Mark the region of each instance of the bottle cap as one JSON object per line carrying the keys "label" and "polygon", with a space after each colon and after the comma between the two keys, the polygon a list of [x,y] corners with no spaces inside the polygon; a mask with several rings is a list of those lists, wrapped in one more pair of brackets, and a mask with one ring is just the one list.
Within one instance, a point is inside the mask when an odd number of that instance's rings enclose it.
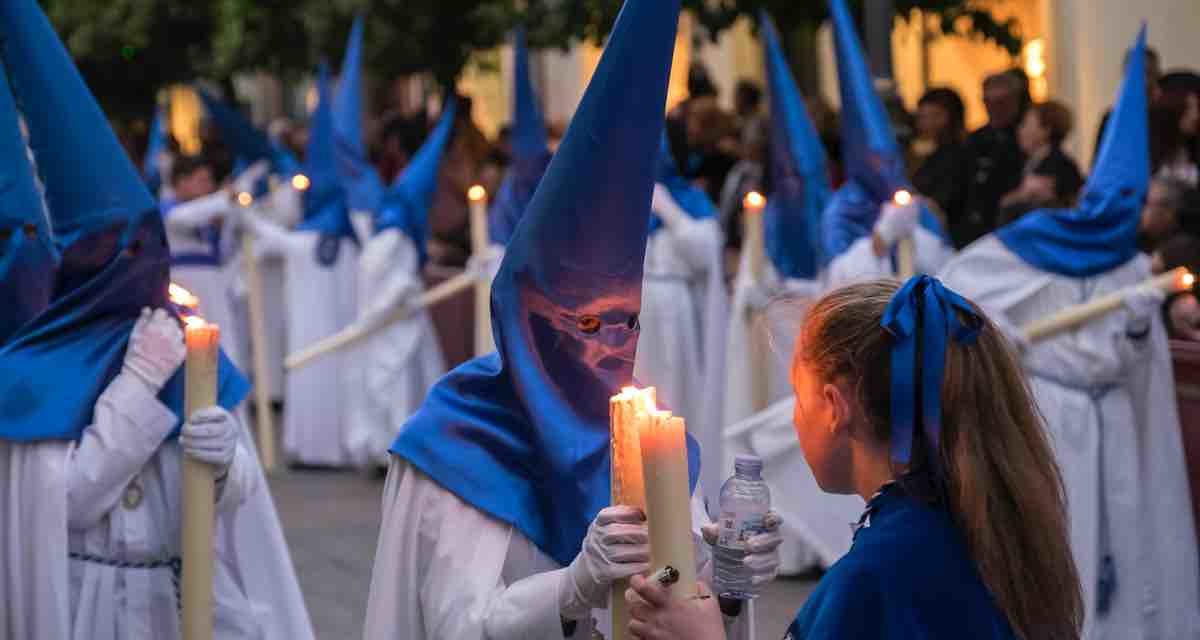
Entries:
{"label": "bottle cap", "polygon": [[760,457],[750,454],[739,454],[735,456],[735,471],[744,471],[752,473],[761,472],[764,463]]}

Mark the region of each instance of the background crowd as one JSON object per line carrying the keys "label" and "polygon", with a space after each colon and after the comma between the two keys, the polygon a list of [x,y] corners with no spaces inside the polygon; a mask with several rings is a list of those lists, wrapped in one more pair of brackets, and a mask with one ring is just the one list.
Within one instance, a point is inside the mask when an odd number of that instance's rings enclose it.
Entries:
{"label": "background crowd", "polygon": [[[1026,73],[1015,67],[984,78],[982,92],[988,122],[971,132],[965,128],[965,102],[955,90],[943,86],[928,89],[910,112],[891,95],[888,109],[908,156],[912,183],[936,208],[957,249],[1037,208],[1073,206],[1087,173],[1063,146],[1069,136],[1085,136],[1097,146],[1108,115],[1094,134],[1074,130],[1076,116],[1070,105],[1056,100],[1033,101]],[[706,192],[718,206],[728,249],[726,266],[732,277],[741,241],[742,197],[751,190],[770,192],[769,124],[762,87],[746,79],[736,85],[732,112],[722,108],[718,89],[703,66],[693,65],[688,76],[688,96],[669,113],[667,129],[671,150],[684,176]],[[1141,249],[1153,257],[1156,269],[1165,271],[1182,265],[1200,271],[1200,73],[1187,68],[1168,71],[1152,48],[1146,59],[1153,183],[1145,204],[1140,234]],[[444,160],[430,216],[429,257],[434,264],[463,267],[469,255],[467,189],[478,182],[494,194],[511,160],[510,127],[503,125],[492,140],[473,122],[470,96],[462,96],[454,135]],[[401,172],[435,123],[426,113],[391,110],[374,119],[368,134],[371,161],[386,184]],[[201,128],[204,156],[176,163],[173,181],[186,183],[189,173],[204,172],[199,191],[210,190],[232,171],[233,159],[213,126]],[[823,141],[834,189],[842,183],[837,111],[819,97],[808,96],[806,104]],[[1191,293],[1170,298],[1165,309],[1173,337],[1200,341],[1200,305]],[[302,159],[307,136],[304,125],[281,119],[271,124],[271,134]],[[551,149],[556,145],[565,125],[548,123]]]}

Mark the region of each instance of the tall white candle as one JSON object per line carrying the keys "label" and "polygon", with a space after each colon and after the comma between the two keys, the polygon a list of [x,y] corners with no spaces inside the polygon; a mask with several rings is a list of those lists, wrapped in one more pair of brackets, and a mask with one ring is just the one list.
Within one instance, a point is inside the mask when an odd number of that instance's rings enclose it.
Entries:
{"label": "tall white candle", "polygon": [[1189,290],[1195,282],[1195,276],[1185,268],[1181,267],[1149,279],[1131,287],[1127,287],[1085,303],[1066,308],[1045,318],[1033,322],[1022,329],[1027,339],[1036,342],[1075,328],[1114,311],[1122,307],[1125,299],[1133,290],[1144,287],[1157,288],[1168,294]]}
{"label": "tall white candle", "polygon": [[745,262],[751,277],[755,283],[762,283],[765,277],[766,258],[765,253],[765,238],[764,225],[762,213],[766,205],[766,198],[757,192],[751,191],[745,197],[743,203],[743,233],[742,250],[746,252],[747,258]]}
{"label": "tall white candle", "polygon": [[[643,389],[627,388],[610,399],[611,475],[612,504],[633,506],[646,511],[646,497],[641,449],[640,435],[648,416],[647,410],[654,406],[655,392],[654,388]],[[630,617],[624,595],[629,586],[629,579],[619,579],[613,583],[610,599],[610,611],[612,619],[611,634],[613,640],[623,640],[628,637],[628,625]]]}
{"label": "tall white candle", "polygon": [[[913,236],[907,236],[899,239],[897,246],[897,277],[902,280],[907,280],[915,274],[915,250]],[[912,194],[906,190],[901,189],[894,194],[893,201],[896,205],[905,206],[912,202]]]}
{"label": "tall white candle", "polygon": [[[484,274],[475,285],[475,352],[477,356],[489,353],[495,349],[490,320],[490,274]],[[489,238],[487,226],[487,215],[488,199],[486,189],[480,185],[474,185],[468,191],[472,253],[478,260],[486,255],[489,245]]]}
{"label": "tall white candle", "polygon": [[680,600],[695,596],[697,591],[690,506],[690,494],[685,421],[666,412],[656,411],[649,413],[648,427],[641,431],[641,449],[646,495],[646,506],[651,546],[651,568],[655,571],[668,565],[679,571],[679,580],[669,587],[672,599]]}
{"label": "tall white candle", "polygon": [[[213,640],[213,588],[214,570],[213,529],[215,513],[215,497],[214,466],[185,457],[182,462],[182,573],[181,580],[183,640]],[[217,380],[220,328],[196,316],[188,317],[185,335],[187,352],[185,364],[185,415],[189,416],[195,411],[216,405],[217,399]]]}

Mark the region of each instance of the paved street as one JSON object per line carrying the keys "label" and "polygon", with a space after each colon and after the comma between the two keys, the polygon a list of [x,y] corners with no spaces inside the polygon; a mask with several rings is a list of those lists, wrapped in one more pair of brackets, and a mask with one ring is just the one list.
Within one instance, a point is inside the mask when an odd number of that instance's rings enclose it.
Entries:
{"label": "paved street", "polygon": [[[327,471],[281,471],[271,477],[270,482],[317,635],[322,640],[360,638],[379,523],[379,494],[383,485],[383,479],[373,479],[363,473]],[[810,580],[784,580],[776,582],[759,601],[758,637],[764,640],[778,640],[795,612],[815,584]]]}

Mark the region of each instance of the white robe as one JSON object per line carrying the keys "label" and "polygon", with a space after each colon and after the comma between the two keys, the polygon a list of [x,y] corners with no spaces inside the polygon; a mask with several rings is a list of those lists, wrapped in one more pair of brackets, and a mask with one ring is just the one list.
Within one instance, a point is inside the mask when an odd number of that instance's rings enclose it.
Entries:
{"label": "white robe", "polygon": [[[285,259],[285,294],[288,330],[287,349],[292,353],[338,332],[352,322],[357,311],[355,289],[358,249],[350,239],[341,239],[336,261],[328,267],[319,263],[315,252],[322,236],[312,231],[289,231],[259,216],[248,214],[245,220],[256,232],[256,257],[276,255]],[[350,462],[345,442],[348,387],[352,382],[347,372],[351,363],[347,353],[340,352],[327,355],[304,367],[289,372],[285,384],[285,404],[283,434],[283,450],[290,460],[301,464],[338,467]]]}
{"label": "white robe", "polygon": [[[167,639],[180,637],[176,593],[171,568],[120,568],[101,563],[99,559],[127,561],[159,560],[179,556],[181,449],[176,441],[162,442],[178,419],[138,380],[118,374],[98,400],[92,421],[78,442],[48,441],[33,443],[0,442],[0,507],[4,521],[0,552],[0,638],[124,640],[130,638]],[[248,431],[242,430],[242,442],[222,486],[217,507],[214,619],[217,638],[308,639],[314,636]],[[68,552],[90,557],[69,559]]]}
{"label": "white robe", "polygon": [[202,234],[207,231],[215,220],[224,219],[219,244],[221,263],[216,266],[175,264],[171,268],[171,280],[187,289],[199,299],[201,315],[221,327],[221,346],[237,367],[242,368],[250,358],[244,358],[240,330],[243,325],[233,291],[240,269],[237,242],[237,206],[224,190],[179,204],[169,210],[163,220],[172,256],[208,255],[212,248]]}
{"label": "white robe", "polygon": [[[832,259],[826,273],[826,286],[830,290],[853,283],[883,278],[893,278],[897,277],[890,255],[879,256],[875,254],[872,243],[872,235],[868,234],[854,242],[846,251]],[[948,260],[954,256],[954,250],[936,235],[924,228],[918,226],[913,233],[914,259],[914,267],[917,274],[936,274]]]}
{"label": "white robe", "polygon": [[[1144,338],[1129,337],[1130,313],[1120,309],[1079,328],[1033,345],[1021,355],[1035,396],[1050,433],[1067,492],[1072,550],[1084,589],[1085,639],[1200,638],[1200,574],[1186,466],[1184,461],[1170,357],[1161,320],[1156,313],[1150,320],[1150,333]],[[1148,260],[1142,255],[1098,277],[1076,279],[1043,272],[1022,261],[993,236],[987,236],[968,247],[940,274],[946,284],[1017,328],[1062,309],[1135,284],[1150,276]],[[1110,549],[1116,563],[1116,591],[1107,616],[1096,616],[1098,570],[1105,545]]]}
{"label": "white robe", "polygon": [[[406,419],[417,409],[429,390],[445,371],[444,358],[428,313],[422,310],[407,319],[394,323],[351,351],[348,364],[351,381],[345,446],[354,464],[386,466],[389,458],[388,449]],[[359,261],[358,284],[359,322],[365,322],[398,307],[405,300],[413,300],[424,291],[415,244],[398,229],[386,229],[366,242]]]}
{"label": "white robe", "polygon": [[702,470],[707,471],[702,484],[719,483],[723,480],[719,417],[712,414],[720,406],[708,400],[724,390],[723,352],[728,309],[721,261],[722,235],[715,219],[697,220],[688,217],[664,225],[650,236],[647,246],[639,321],[640,329],[634,376],[641,384],[654,386],[664,405],[686,420],[689,430],[699,442],[703,456]]}
{"label": "white robe", "polygon": [[[561,568],[512,526],[495,519],[469,505],[399,457],[393,456],[383,494],[383,518],[373,571],[364,634],[364,640],[564,640],[555,575],[547,573]],[[729,636],[730,640],[748,640],[753,637],[753,603],[738,618]],[[696,533],[696,545],[701,577],[711,575],[710,554]],[[609,617],[606,610],[594,610],[593,617],[607,637]],[[696,531],[703,522],[703,508],[693,500],[692,511]],[[571,639],[591,638],[585,621],[580,621]]]}
{"label": "white robe", "polygon": [[731,454],[750,453],[764,459],[763,477],[772,490],[772,507],[784,517],[781,531],[784,541],[780,548],[782,573],[798,573],[813,566],[828,568],[849,551],[853,538],[851,524],[857,521],[864,508],[864,501],[858,495],[838,495],[827,493],[820,488],[800,448],[793,421],[795,406],[794,396],[789,395],[773,404],[767,409],[730,426],[724,432],[726,450]]}

